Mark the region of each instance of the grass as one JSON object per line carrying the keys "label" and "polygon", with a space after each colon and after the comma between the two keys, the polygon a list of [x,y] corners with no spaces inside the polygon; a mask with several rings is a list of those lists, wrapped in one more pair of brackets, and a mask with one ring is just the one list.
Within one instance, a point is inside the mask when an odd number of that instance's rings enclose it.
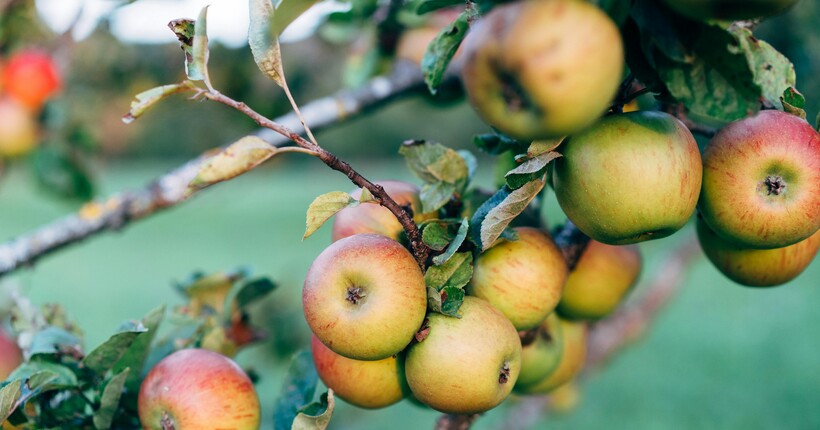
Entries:
{"label": "grass", "polygon": [[[536,428],[567,429],[607,428],[642,429],[687,428],[748,429],[820,429],[820,336],[815,332],[820,325],[820,265],[815,261],[801,277],[784,287],[765,290],[746,289],[732,284],[701,258],[689,274],[686,288],[658,319],[645,338],[615,358],[601,371],[583,381],[582,403],[572,414],[546,417]],[[300,307],[301,282],[311,261],[329,241],[328,227],[302,243],[305,210],[314,197],[324,192],[352,188],[343,177],[315,163],[276,164],[207,191],[185,204],[128,227],[119,233],[106,234],[47,257],[13,278],[36,303],[61,302],[85,329],[88,348],[101,343],[123,320],[138,318],[160,303],[182,304],[170,285],[195,270],[213,271],[249,265],[257,274],[272,276],[281,286],[265,309],[267,328],[276,339],[288,335],[306,345],[308,338]],[[24,233],[73,209],[38,195],[21,172],[13,172],[0,183],[0,241]],[[341,404],[330,426],[335,429],[431,428],[437,413],[405,403],[381,411],[364,411]],[[260,345],[241,352],[238,362],[255,367],[262,377],[259,387],[266,427],[270,428],[272,408],[287,361],[277,358],[272,345]],[[147,180],[173,166],[170,161],[135,164],[111,164],[102,169],[103,194],[143,185]],[[354,162],[368,177],[408,179],[404,168],[394,163]],[[691,227],[673,237],[642,246],[651,268],[674,241],[691,232]],[[479,419],[476,429],[498,428],[507,417],[504,406]],[[555,202],[550,199],[548,215],[553,222],[560,217]],[[274,326],[270,321],[296,321],[287,326]]]}

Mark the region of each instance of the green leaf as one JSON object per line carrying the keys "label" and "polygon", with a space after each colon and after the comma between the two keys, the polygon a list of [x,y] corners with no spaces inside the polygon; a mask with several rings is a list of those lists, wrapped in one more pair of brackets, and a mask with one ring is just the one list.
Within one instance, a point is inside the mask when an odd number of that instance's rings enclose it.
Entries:
{"label": "green leaf", "polygon": [[449,243],[445,252],[437,256],[432,259],[434,265],[442,265],[451,259],[462,245],[469,231],[469,223],[467,218],[463,218],[455,235]]}
{"label": "green leaf", "polygon": [[462,193],[468,185],[470,176],[470,167],[464,157],[456,151],[436,142],[412,141],[402,145],[399,152],[406,160],[409,169],[426,184],[420,189],[420,199],[422,203],[422,212],[427,213],[437,210],[449,202],[454,193]]}
{"label": "green leaf", "polygon": [[536,179],[544,177],[548,163],[562,155],[557,152],[553,151],[538,155],[525,161],[515,168],[509,171],[505,176],[506,183],[512,189],[517,189]]}
{"label": "green leaf", "polygon": [[327,393],[322,394],[319,402],[315,402],[307,407],[296,416],[291,427],[292,430],[325,430],[330,422],[335,406],[333,390],[329,388]]}
{"label": "green leaf", "polygon": [[3,386],[0,390],[0,422],[1,422],[8,418],[15,409],[22,394],[22,380],[18,379],[14,379]]}
{"label": "green leaf", "polygon": [[129,391],[138,392],[141,381],[141,372],[145,367],[145,363],[150,352],[152,342],[156,337],[159,327],[165,315],[165,306],[161,305],[150,312],[140,321],[145,328],[146,332],[137,336],[125,353],[115,365],[112,372],[119,374],[126,369],[131,369],[126,378],[125,385]]}
{"label": "green leaf", "polygon": [[449,230],[447,223],[432,222],[425,225],[422,231],[422,241],[431,249],[435,251],[440,251],[444,250],[454,237]]}
{"label": "green leaf", "polygon": [[421,63],[421,68],[424,75],[425,81],[431,93],[435,94],[438,87],[442,81],[446,70],[449,64],[466,35],[469,29],[469,20],[474,17],[476,12],[471,7],[463,12],[448,26],[444,28],[428,46]]}
{"label": "green leaf", "polygon": [[40,189],[60,197],[85,201],[93,197],[94,193],[94,184],[88,167],[81,157],[74,152],[62,146],[52,145],[39,146],[32,154],[30,160],[34,177]]}
{"label": "green leaf", "polygon": [[473,270],[472,264],[473,260],[472,253],[468,252],[455,253],[450,259],[449,259],[441,265],[429,267],[425,274],[425,281],[426,285],[439,291],[446,287],[462,288],[469,282],[472,276]]}
{"label": "green leaf", "polygon": [[421,15],[425,14],[432,11],[456,5],[463,5],[465,1],[461,0],[426,0],[421,2],[416,10],[416,14]]}
{"label": "green leaf", "polygon": [[189,79],[197,81],[204,81],[208,88],[211,88],[207,67],[209,53],[208,49],[207,26],[207,5],[200,12],[196,21],[188,19],[179,19],[171,21],[168,25],[171,30],[175,33],[185,54],[185,64],[186,74]]}
{"label": "green leaf", "polygon": [[494,195],[483,204],[476,212],[470,222],[472,240],[479,246],[482,251],[488,249],[501,235],[512,220],[524,210],[532,199],[540,192],[544,185],[544,180],[536,179],[515,190],[505,185]]}
{"label": "green leaf", "polygon": [[[40,359],[33,359],[23,363],[9,375],[8,380],[18,379],[21,380],[32,380],[27,385],[33,389],[35,385],[40,389],[46,388],[51,389],[76,387],[79,383],[77,376],[72,369],[64,365]],[[36,379],[34,375],[38,375]]]}
{"label": "green leaf", "polygon": [[751,72],[753,82],[759,90],[759,94],[773,106],[780,107],[780,98],[786,89],[795,85],[796,81],[796,75],[792,62],[786,57],[765,41],[755,38],[749,29],[732,25],[728,31],[740,44],[739,48],[734,48],[734,44],[730,42],[729,47],[730,52],[739,52],[745,57],[748,67]]}
{"label": "green leaf", "polygon": [[55,354],[67,351],[77,351],[81,350],[81,342],[79,338],[73,334],[61,328],[50,326],[34,334],[28,352],[29,357],[41,354]]}
{"label": "green leaf", "polygon": [[119,332],[110,337],[98,347],[93,350],[83,359],[82,364],[87,368],[99,374],[106,372],[114,367],[115,364],[122,358],[138,336],[147,331],[141,322],[130,323]]}
{"label": "green leaf", "polygon": [[281,0],[275,9],[275,13],[273,19],[273,34],[279,35],[297,18],[319,1],[317,0]]}
{"label": "green leaf", "polygon": [[465,291],[461,288],[447,286],[441,290],[440,294],[441,294],[442,303],[440,312],[445,315],[453,317],[459,317],[458,312],[465,296]]}
{"label": "green leaf", "polygon": [[341,191],[335,191],[318,196],[308,207],[306,219],[306,229],[303,236],[303,240],[310,236],[315,232],[328,220],[341,210],[350,207],[358,206],[359,202],[349,194]]}
{"label": "green leaf", "polygon": [[311,402],[315,392],[318,379],[310,351],[301,351],[295,355],[286,376],[274,408],[274,429],[279,430],[291,428],[298,413]]}
{"label": "green leaf", "polygon": [[801,117],[803,119],[807,119],[807,114],[804,109],[805,105],[805,97],[793,87],[788,87],[783,93],[780,99],[785,112]]}
{"label": "green leaf", "polygon": [[448,203],[452,198],[453,194],[457,192],[460,187],[456,184],[444,182],[434,182],[436,183],[423,184],[420,190],[419,198],[422,204],[422,213],[430,213],[436,211]]}
{"label": "green leaf", "polygon": [[156,87],[140,93],[135,96],[135,100],[131,102],[131,106],[129,111],[123,118],[123,122],[127,124],[131,123],[145,113],[148,109],[169,96],[182,92],[191,90],[195,88],[190,81],[185,81],[181,83]]}
{"label": "green leaf", "polygon": [[467,150],[458,150],[456,151],[464,160],[468,169],[468,181],[472,181],[478,168],[478,161],[474,154]]}
{"label": "green leaf", "polygon": [[277,153],[277,148],[257,136],[246,136],[237,141],[215,155],[203,161],[196,176],[189,185],[189,190],[198,190],[214,184],[234,178],[253,169],[272,157]]}
{"label": "green leaf", "polygon": [[110,379],[106,384],[102,392],[100,399],[100,407],[94,412],[93,419],[94,426],[98,430],[108,430],[111,426],[114,416],[117,411],[123,391],[130,369],[125,368]]}
{"label": "green leaf", "polygon": [[238,310],[242,310],[252,303],[264,297],[277,288],[277,285],[271,280],[267,278],[259,278],[247,282],[239,286],[234,299]]}
{"label": "green leaf", "polygon": [[274,16],[274,7],[270,0],[250,0],[249,4],[250,10],[250,21],[248,33],[249,44],[256,64],[261,71],[281,87],[285,87],[285,81],[281,58],[281,51],[278,39],[278,33],[274,27],[275,23]]}
{"label": "green leaf", "polygon": [[498,155],[510,151],[516,153],[520,153],[525,151],[529,144],[529,142],[522,142],[505,135],[499,132],[494,133],[488,133],[474,136],[473,143],[483,152],[493,155]]}

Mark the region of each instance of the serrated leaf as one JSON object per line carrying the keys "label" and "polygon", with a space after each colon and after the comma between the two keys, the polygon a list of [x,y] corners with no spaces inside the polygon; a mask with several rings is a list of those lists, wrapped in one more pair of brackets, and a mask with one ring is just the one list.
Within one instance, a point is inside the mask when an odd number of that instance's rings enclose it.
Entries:
{"label": "serrated leaf", "polygon": [[129,391],[138,392],[141,381],[141,372],[145,367],[145,363],[150,352],[151,345],[156,336],[160,325],[165,315],[165,306],[161,305],[151,311],[141,320],[146,332],[138,336],[113,368],[114,373],[120,374],[126,369],[133,369],[127,374],[125,384]]}
{"label": "serrated leaf", "polygon": [[425,282],[428,287],[434,288],[439,291],[446,287],[462,288],[470,281],[473,271],[472,265],[473,259],[472,253],[468,252],[455,253],[450,259],[449,259],[441,265],[429,267],[425,274]]}
{"label": "serrated leaf", "polygon": [[250,20],[248,34],[249,45],[258,68],[281,87],[286,85],[281,58],[281,51],[277,33],[274,27],[274,7],[270,0],[249,0]]}
{"label": "serrated leaf", "polygon": [[562,156],[557,152],[547,152],[525,161],[515,168],[506,173],[505,178],[507,185],[512,189],[517,189],[536,179],[543,177],[546,171],[547,165],[553,160]]}
{"label": "serrated leaf", "polygon": [[790,87],[785,90],[780,98],[784,111],[791,114],[801,117],[803,119],[807,119],[807,114],[804,109],[805,105],[805,97],[793,87]]}
{"label": "serrated leaf", "polygon": [[257,136],[246,136],[237,141],[215,155],[203,161],[197,175],[189,185],[189,190],[198,190],[217,183],[231,179],[253,169],[275,155],[277,152],[277,148]]}
{"label": "serrated leaf", "polygon": [[110,379],[106,384],[102,392],[100,399],[100,407],[94,412],[93,419],[94,426],[98,430],[108,430],[111,426],[115,414],[117,410],[130,369],[125,368]]}
{"label": "serrated leaf", "polygon": [[292,430],[325,430],[330,422],[335,406],[333,390],[329,388],[327,393],[322,394],[319,402],[315,402],[307,407],[304,411],[299,412],[295,418],[291,427]]}
{"label": "serrated leaf", "polygon": [[435,142],[422,141],[403,144],[398,153],[405,157],[409,169],[420,179],[426,183],[445,182],[454,184],[469,177],[469,168],[465,160],[458,152],[439,143]]}
{"label": "serrated leaf", "polygon": [[306,217],[306,229],[303,236],[303,240],[310,236],[316,231],[328,220],[343,209],[356,206],[360,203],[349,194],[341,191],[335,191],[318,196],[309,206]]}
{"label": "serrated leaf", "polygon": [[515,190],[505,185],[477,210],[470,222],[472,240],[479,246],[482,251],[488,249],[502,233],[512,220],[524,210],[532,199],[539,193],[545,184],[543,180],[536,179]]}
{"label": "serrated leaf", "polygon": [[310,351],[301,351],[294,356],[274,408],[274,430],[285,430],[291,428],[298,413],[311,402],[315,392],[318,379]]}
{"label": "serrated leaf", "polygon": [[190,81],[185,81],[181,83],[156,87],[140,93],[135,96],[135,100],[131,102],[130,109],[128,113],[122,118],[123,122],[127,124],[131,123],[145,113],[148,109],[169,96],[182,92],[191,90],[195,88]]}
{"label": "serrated leaf", "polygon": [[79,338],[73,334],[63,329],[51,326],[44,329],[34,334],[28,351],[27,352],[29,357],[41,354],[56,354],[63,351],[81,350],[81,342]]}
{"label": "serrated leaf", "polygon": [[443,79],[446,70],[452,59],[465,37],[469,29],[469,21],[475,14],[472,8],[468,8],[457,17],[451,24],[444,28],[428,46],[421,63],[421,67],[424,77],[426,83],[430,92],[434,95]]}
{"label": "serrated leaf", "polygon": [[453,236],[449,243],[445,252],[437,256],[432,259],[434,265],[442,265],[451,259],[462,245],[469,231],[469,223],[467,218],[463,218],[455,235]]}
{"label": "serrated leaf", "polygon": [[425,14],[432,11],[456,5],[464,4],[463,0],[426,0],[421,3],[416,10],[416,14],[421,15]]}
{"label": "serrated leaf", "polygon": [[19,379],[15,379],[3,386],[0,390],[0,422],[5,421],[11,414],[16,407],[18,401],[22,395],[22,381]]}
{"label": "serrated leaf", "polygon": [[434,222],[426,225],[422,231],[422,241],[431,249],[435,251],[440,251],[444,250],[454,237],[449,231],[448,225],[444,223],[438,223]]}
{"label": "serrated leaf", "polygon": [[83,359],[82,364],[87,368],[99,374],[109,370],[122,358],[138,336],[147,331],[140,321],[132,324],[110,337],[98,347],[93,350]]}

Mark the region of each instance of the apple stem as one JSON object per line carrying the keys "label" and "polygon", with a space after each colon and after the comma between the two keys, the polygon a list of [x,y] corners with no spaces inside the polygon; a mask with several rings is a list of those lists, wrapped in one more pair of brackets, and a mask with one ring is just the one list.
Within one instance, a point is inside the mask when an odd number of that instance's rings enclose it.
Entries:
{"label": "apple stem", "polygon": [[785,191],[787,185],[785,181],[781,176],[777,175],[770,175],[765,178],[764,182],[767,188],[767,195],[779,195]]}

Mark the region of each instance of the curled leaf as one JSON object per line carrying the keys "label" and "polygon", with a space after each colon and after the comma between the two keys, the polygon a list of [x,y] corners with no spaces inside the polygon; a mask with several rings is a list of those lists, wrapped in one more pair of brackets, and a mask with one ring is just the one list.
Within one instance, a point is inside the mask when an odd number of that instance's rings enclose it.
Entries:
{"label": "curled leaf", "polygon": [[357,206],[359,202],[349,194],[344,192],[336,191],[318,196],[310,205],[307,211],[306,224],[306,230],[303,237],[303,240],[311,235],[316,231],[329,219],[344,208]]}
{"label": "curled leaf", "polygon": [[285,86],[284,72],[281,59],[281,51],[276,30],[274,26],[274,7],[270,0],[249,0],[250,12],[250,22],[248,32],[249,45],[256,63],[261,71],[281,87]]}
{"label": "curled leaf", "polygon": [[130,110],[122,119],[124,123],[129,124],[138,118],[157,103],[171,95],[182,92],[194,89],[194,85],[189,81],[185,81],[181,83],[159,86],[137,94],[131,104]]}
{"label": "curled leaf", "polygon": [[277,148],[257,136],[246,136],[226,148],[203,162],[196,177],[189,183],[189,190],[197,190],[235,177],[253,169],[276,154]]}

